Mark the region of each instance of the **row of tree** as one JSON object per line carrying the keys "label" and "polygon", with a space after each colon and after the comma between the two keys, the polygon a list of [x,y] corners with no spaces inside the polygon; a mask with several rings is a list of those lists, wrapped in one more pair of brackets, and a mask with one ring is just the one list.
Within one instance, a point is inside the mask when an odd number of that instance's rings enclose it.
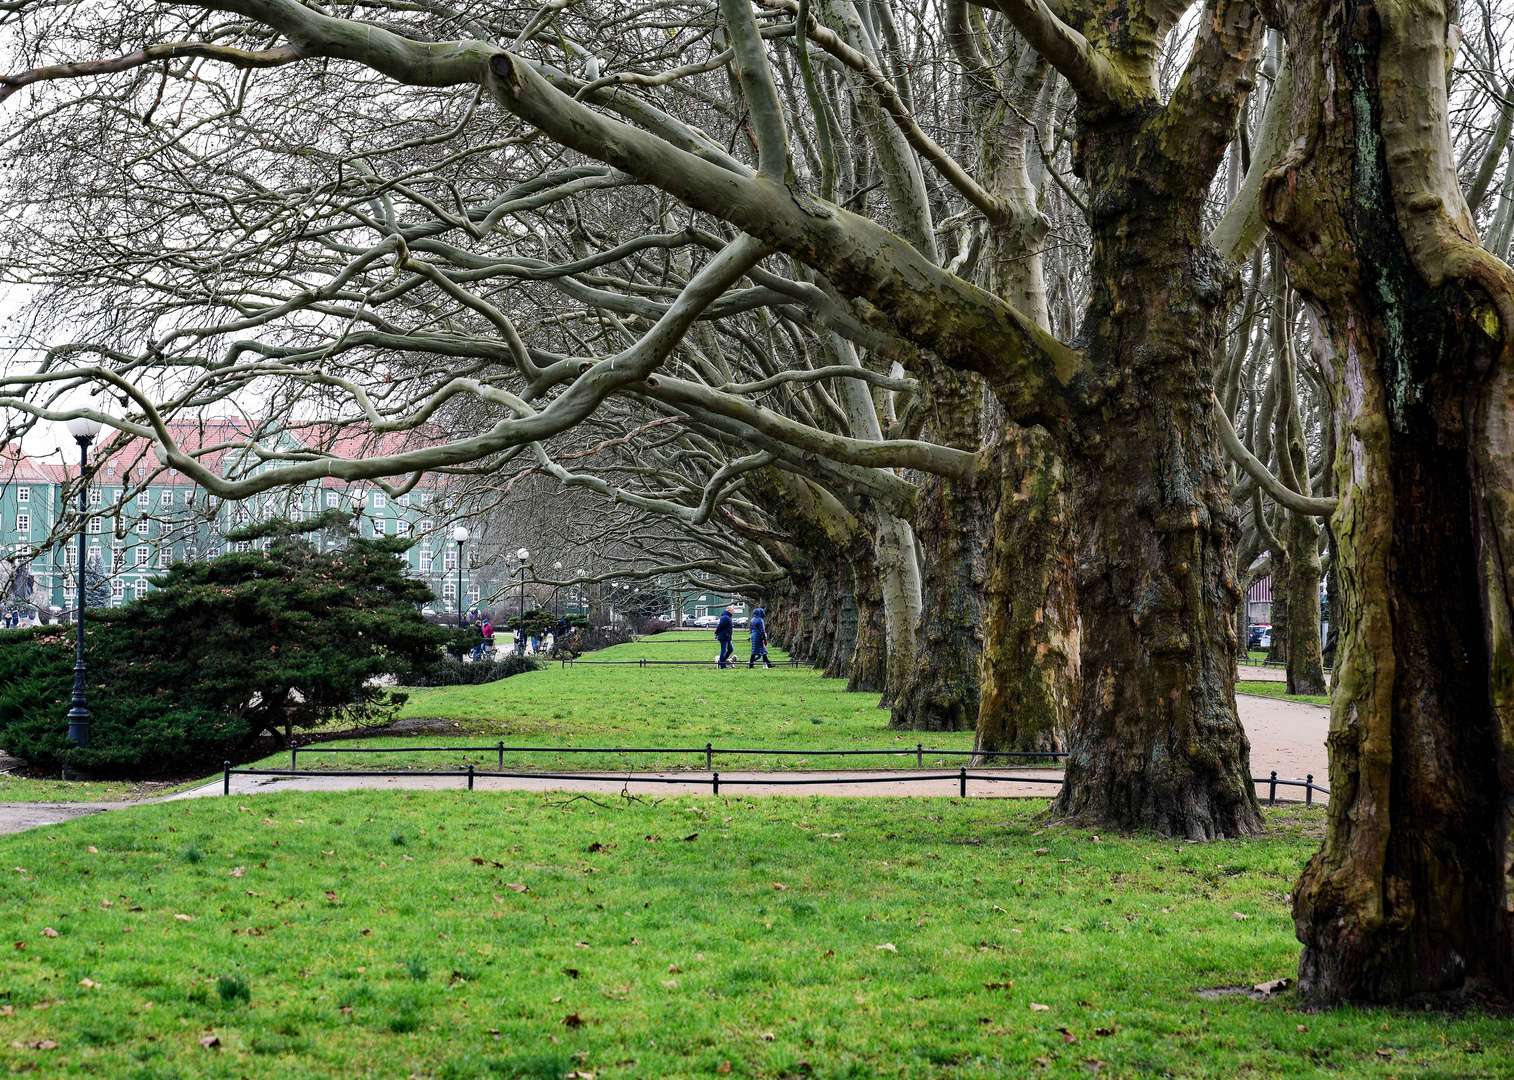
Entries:
{"label": "row of tree", "polygon": [[[546,494],[591,514],[603,568],[574,582],[680,574],[772,598],[774,635],[834,674],[883,693],[903,727],[978,727],[982,747],[1069,747],[1058,818],[1201,840],[1262,829],[1233,686],[1244,588],[1264,564],[1287,599],[1289,681],[1303,691],[1323,682],[1314,609],[1327,562],[1336,642],[1329,834],[1294,895],[1308,996],[1381,1000],[1481,980],[1514,991],[1514,617],[1505,558],[1514,493],[1508,423],[1514,277],[1508,267],[1513,109],[1502,69],[1505,14],[1394,0],[953,0],[907,8],[882,0],[666,0],[639,6],[463,2],[446,8],[373,0],[358,15],[292,0],[136,0],[68,5],[16,0],[1,15],[15,59],[0,95],[23,94],[7,149],[5,271],[34,290],[21,352],[0,383],[15,430],[87,411],[155,447],[155,467],[178,469],[223,499],[333,476],[403,494],[425,473],[449,473],[480,509]],[[179,447],[164,418],[234,405],[262,416],[243,448],[257,468],[216,469],[222,448]],[[366,437],[412,432],[407,449],[277,451],[260,433],[313,416]]]}

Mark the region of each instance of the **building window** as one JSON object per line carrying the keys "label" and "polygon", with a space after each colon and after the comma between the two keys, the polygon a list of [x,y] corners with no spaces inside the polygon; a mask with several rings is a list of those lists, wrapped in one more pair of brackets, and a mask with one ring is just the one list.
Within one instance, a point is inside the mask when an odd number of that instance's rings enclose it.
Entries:
{"label": "building window", "polygon": [[419,554],[419,570],[424,573],[430,573],[433,569],[433,556],[431,552],[422,550]]}
{"label": "building window", "polygon": [[64,600],[65,606],[70,608],[75,604],[76,591],[72,588],[65,588],[64,593]]}
{"label": "building window", "polygon": [[150,494],[146,491],[141,491],[136,498],[136,502],[139,507],[148,507],[150,504]]}
{"label": "building window", "polygon": [[372,535],[376,538],[380,538],[386,536],[386,522],[382,519],[376,519],[372,521]]}
{"label": "building window", "polygon": [[98,506],[103,504],[103,493],[100,488],[96,487],[91,489],[88,503],[92,506]]}
{"label": "building window", "polygon": [[124,549],[120,548],[112,548],[112,568],[113,572],[119,572],[125,569],[126,562],[126,558]]}
{"label": "building window", "polygon": [[423,534],[432,532],[434,524],[432,520],[428,519],[425,519],[420,522],[420,530]]}
{"label": "building window", "polygon": [[107,476],[112,477],[113,478],[116,474],[116,465],[114,461],[112,461],[107,464]]}
{"label": "building window", "polygon": [[111,590],[111,596],[114,601],[119,601],[125,598],[125,582],[119,578],[112,581]]}
{"label": "building window", "polygon": [[468,601],[471,607],[478,605],[480,594],[480,587],[476,585],[470,585],[467,591]]}
{"label": "building window", "polygon": [[336,508],[339,503],[339,494],[334,490],[328,490],[325,494],[325,506],[328,508]]}
{"label": "building window", "polygon": [[411,523],[407,521],[401,520],[396,522],[396,535],[400,537],[409,537],[411,534]]}
{"label": "building window", "polygon": [[150,521],[146,518],[140,518],[135,525],[135,529],[137,533],[144,536],[149,534],[150,526]]}
{"label": "building window", "polygon": [[19,514],[17,518],[17,531],[24,534],[29,534],[31,526],[29,514]]}
{"label": "building window", "polygon": [[30,503],[31,489],[28,487],[19,487],[17,493],[17,499],[18,503]]}
{"label": "building window", "polygon": [[453,550],[444,551],[444,570],[451,571],[457,569],[457,552]]}
{"label": "building window", "polygon": [[250,513],[244,508],[239,507],[236,511],[234,517],[235,523],[239,525],[245,524],[250,521]]}
{"label": "building window", "polygon": [[411,500],[409,493],[399,496],[398,501],[398,506],[409,508]]}
{"label": "building window", "polygon": [[371,506],[376,509],[384,509],[387,504],[387,499],[385,494],[381,492],[375,491],[371,493]]}
{"label": "building window", "polygon": [[66,564],[69,570],[75,570],[77,567],[77,551],[74,547],[69,547],[66,553]]}
{"label": "building window", "polygon": [[148,584],[146,580],[139,579],[135,583],[134,590],[135,598],[138,599],[145,597],[148,591]]}
{"label": "building window", "polygon": [[164,506],[172,506],[174,499],[172,489],[166,489],[161,492],[160,501]]}
{"label": "building window", "polygon": [[192,489],[188,490],[185,490],[183,494],[183,501],[185,505],[190,505],[193,501],[194,493]]}
{"label": "building window", "polygon": [[172,559],[172,553],[170,548],[161,548],[159,552],[158,564],[159,568],[167,568],[171,565]]}
{"label": "building window", "polygon": [[135,563],[139,568],[148,565],[150,554],[150,549],[144,545],[136,547]]}
{"label": "building window", "polygon": [[214,560],[220,557],[220,548],[216,546],[213,546],[208,549],[207,556],[208,560]]}
{"label": "building window", "polygon": [[145,479],[147,471],[146,463],[138,463],[137,474],[139,479]]}
{"label": "building window", "polygon": [[102,521],[97,517],[89,519],[88,529],[89,534],[100,534],[102,531]]}
{"label": "building window", "polygon": [[250,541],[237,541],[234,546],[234,550],[238,552],[246,552],[250,550]]}
{"label": "building window", "polygon": [[457,596],[455,584],[450,582],[446,582],[443,587],[443,597],[446,602],[451,603],[456,601]]}

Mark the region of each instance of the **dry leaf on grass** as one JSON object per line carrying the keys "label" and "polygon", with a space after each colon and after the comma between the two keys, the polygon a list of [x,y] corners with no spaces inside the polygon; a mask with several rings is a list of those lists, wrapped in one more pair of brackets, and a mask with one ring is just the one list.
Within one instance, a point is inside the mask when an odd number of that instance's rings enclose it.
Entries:
{"label": "dry leaf on grass", "polygon": [[220,1045],[220,1041],[217,1035],[211,1034],[198,1040],[200,1045],[207,1049],[215,1048]]}
{"label": "dry leaf on grass", "polygon": [[86,978],[80,980],[79,985],[86,988],[98,988],[102,985],[98,983],[86,977]]}
{"label": "dry leaf on grass", "polygon": [[173,916],[175,920],[186,922],[194,921],[192,917],[186,914],[181,913],[177,913]]}
{"label": "dry leaf on grass", "polygon": [[58,933],[53,927],[44,927],[41,932],[45,937],[54,938],[58,938]]}
{"label": "dry leaf on grass", "polygon": [[576,1029],[582,1026],[584,1022],[579,1012],[576,1011],[565,1016],[561,1022],[563,1025],[571,1029]]}
{"label": "dry leaf on grass", "polygon": [[732,1073],[732,1066],[729,1060],[722,1061],[716,1068],[715,1073],[723,1075]]}
{"label": "dry leaf on grass", "polygon": [[1050,1011],[1050,1006],[1034,1002],[1031,1002],[1029,1006],[1031,1011]]}
{"label": "dry leaf on grass", "polygon": [[682,973],[682,969],[675,963],[669,963],[667,970],[669,974],[677,974]]}
{"label": "dry leaf on grass", "polygon": [[1233,912],[1231,917],[1237,920],[1247,920],[1251,918],[1250,915],[1239,912]]}
{"label": "dry leaf on grass", "polygon": [[90,853],[98,853],[98,848],[90,844],[86,849]]}
{"label": "dry leaf on grass", "polygon": [[684,842],[692,842],[697,839],[699,834],[697,832],[683,838]]}
{"label": "dry leaf on grass", "polygon": [[1071,1045],[1077,1041],[1077,1037],[1066,1028],[1062,1027],[1056,1030],[1063,1036],[1065,1044]]}
{"label": "dry leaf on grass", "polygon": [[888,951],[894,953],[899,952],[893,943],[889,942],[875,946],[875,951]]}
{"label": "dry leaf on grass", "polygon": [[329,901],[333,903],[338,903],[339,901],[337,894],[332,891],[328,890],[324,892],[324,897]]}
{"label": "dry leaf on grass", "polygon": [[679,985],[678,981],[674,979],[665,979],[660,981],[665,988],[677,988]]}
{"label": "dry leaf on grass", "polygon": [[241,866],[237,866],[230,871],[230,876],[237,878],[243,877],[245,873],[245,867]]}
{"label": "dry leaf on grass", "polygon": [[1264,995],[1270,995],[1287,988],[1292,981],[1286,976],[1253,985],[1253,990]]}
{"label": "dry leaf on grass", "polygon": [[520,883],[505,883],[507,888],[517,893],[524,893],[529,891],[527,885]]}
{"label": "dry leaf on grass", "polygon": [[769,1031],[769,1032],[760,1033],[759,1037],[761,1041],[768,1042],[775,1041],[776,1036],[774,1032]]}
{"label": "dry leaf on grass", "polygon": [[773,882],[772,886],[775,891],[786,891],[788,887],[783,882]]}

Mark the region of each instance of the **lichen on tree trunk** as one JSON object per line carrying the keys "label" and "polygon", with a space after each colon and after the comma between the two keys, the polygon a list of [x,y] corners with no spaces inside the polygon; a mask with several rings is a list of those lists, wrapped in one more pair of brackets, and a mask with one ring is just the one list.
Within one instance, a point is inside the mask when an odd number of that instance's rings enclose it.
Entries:
{"label": "lichen on tree trunk", "polygon": [[989,545],[980,678],[980,703],[975,744],[976,751],[1040,751],[1061,749],[1071,726],[1077,686],[1080,645],[1074,599],[1072,527],[1062,462],[1049,436],[1040,429],[1011,428],[985,454],[984,485],[993,487],[986,501],[993,509],[991,541]]}
{"label": "lichen on tree trunk", "polygon": [[1331,522],[1339,596],[1331,621],[1339,628],[1329,741],[1331,795],[1326,840],[1295,888],[1294,918],[1301,942],[1300,991],[1312,1003],[1385,1002],[1476,985],[1507,995],[1514,991],[1514,916],[1510,819],[1514,804],[1514,656],[1507,560],[1514,464],[1509,426],[1510,339],[1514,336],[1514,273],[1478,248],[1451,156],[1445,89],[1448,14],[1438,3],[1303,1],[1278,6],[1301,81],[1295,98],[1313,105],[1295,112],[1292,151],[1270,174],[1263,192],[1263,213],[1284,246],[1295,284],[1321,313],[1333,346],[1326,373],[1337,414],[1335,478],[1340,504]]}

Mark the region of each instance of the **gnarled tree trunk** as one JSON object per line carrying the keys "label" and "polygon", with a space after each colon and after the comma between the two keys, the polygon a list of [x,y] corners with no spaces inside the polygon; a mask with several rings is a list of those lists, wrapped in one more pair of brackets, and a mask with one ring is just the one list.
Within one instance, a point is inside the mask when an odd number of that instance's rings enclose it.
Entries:
{"label": "gnarled tree trunk", "polygon": [[1291,151],[1268,175],[1262,208],[1287,254],[1295,285],[1322,314],[1334,349],[1326,369],[1337,416],[1335,478],[1340,503],[1331,523],[1340,596],[1331,619],[1339,628],[1329,744],[1331,793],[1326,841],[1295,889],[1294,918],[1301,942],[1300,991],[1311,1002],[1395,1000],[1477,984],[1507,994],[1514,990],[1514,850],[1509,839],[1514,796],[1514,645],[1508,546],[1514,521],[1514,368],[1514,273],[1481,250],[1457,182],[1446,113],[1447,13],[1438,3],[1315,1],[1279,5],[1298,79]]}

